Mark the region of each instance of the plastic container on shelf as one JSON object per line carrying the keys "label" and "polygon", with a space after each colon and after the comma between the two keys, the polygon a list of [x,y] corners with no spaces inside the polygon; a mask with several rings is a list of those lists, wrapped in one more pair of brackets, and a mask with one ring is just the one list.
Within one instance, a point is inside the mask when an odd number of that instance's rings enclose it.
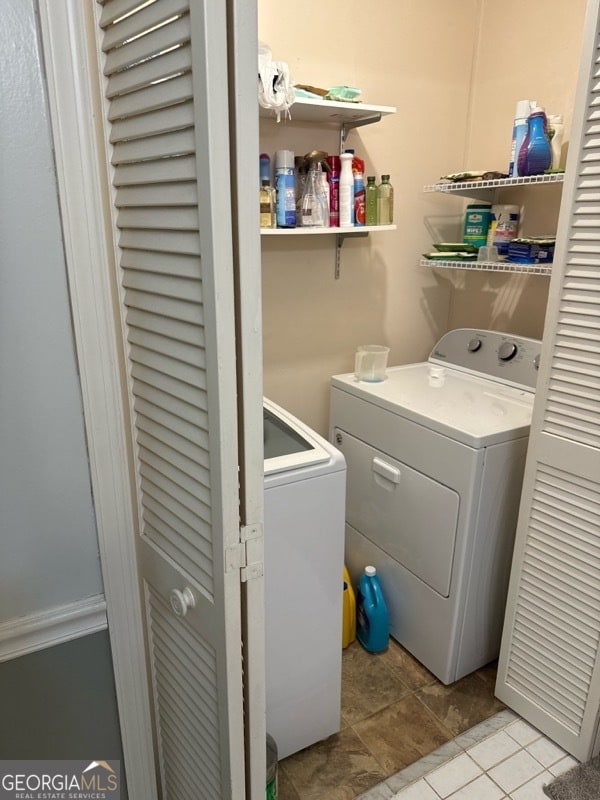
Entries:
{"label": "plastic container on shelf", "polygon": [[378,225],[377,208],[377,187],[375,181],[375,176],[367,176],[367,185],[365,189],[365,224],[369,226]]}
{"label": "plastic container on shelf", "polygon": [[259,157],[259,167],[260,185],[259,190],[260,228],[276,228],[275,202],[275,190],[271,183],[271,173],[270,158],[268,154],[262,153]]}
{"label": "plastic container on shelf", "polygon": [[488,244],[495,245],[498,251],[498,254],[502,256],[507,254],[509,243],[518,236],[519,223],[520,217],[520,207],[517,205],[501,204],[494,204],[491,209],[492,214],[495,220],[491,240],[488,236]]}
{"label": "plastic container on shelf", "polygon": [[509,177],[516,177],[520,175],[517,162],[520,148],[527,132],[527,119],[533,108],[537,105],[535,101],[529,100],[519,100],[516,105],[515,116],[513,123],[511,146],[511,152],[508,173]]}
{"label": "plastic container on shelf", "polygon": [[304,156],[308,164],[308,171],[301,201],[301,213],[300,222],[303,227],[329,227],[329,214],[327,200],[323,190],[321,163],[327,155],[324,151],[312,151]]}
{"label": "plastic container on shelf", "polygon": [[329,185],[329,222],[330,226],[335,227],[339,226],[340,222],[339,217],[339,187],[341,163],[339,155],[330,155],[325,159],[328,166],[327,178]]}
{"label": "plastic container on shelf", "polygon": [[275,178],[276,200],[276,215],[277,227],[284,228],[293,228],[296,224],[296,200],[295,193],[294,152],[287,150],[277,150],[275,157]]}
{"label": "plastic container on shelf", "polygon": [[518,153],[518,174],[524,176],[539,175],[551,167],[552,161],[552,152],[547,130],[547,119],[543,108],[537,106],[528,117],[527,132]]}
{"label": "plastic container on shelf", "polygon": [[375,566],[366,566],[360,578],[356,596],[357,616],[357,637],[362,646],[369,652],[376,653],[386,650],[389,644],[389,615],[377,574]]}
{"label": "plastic container on shelf", "polygon": [[353,153],[346,151],[340,155],[341,167],[339,185],[339,223],[340,227],[353,227],[354,193],[354,179],[352,169],[352,163]]}
{"label": "plastic container on shelf", "polygon": [[377,187],[377,213],[379,225],[391,225],[393,222],[393,208],[394,192],[393,187],[390,182],[390,175],[382,175],[380,186]]}
{"label": "plastic container on shelf", "polygon": [[467,205],[465,213],[463,235],[463,242],[478,248],[487,244],[488,231],[491,219],[491,203],[478,202]]}
{"label": "plastic container on shelf", "polygon": [[363,173],[359,171],[354,171],[354,224],[357,226],[365,226],[365,202],[366,200]]}
{"label": "plastic container on shelf", "polygon": [[557,115],[548,115],[548,132],[552,154],[552,158],[551,169],[556,170],[560,169],[562,147],[564,131],[563,116],[559,114]]}

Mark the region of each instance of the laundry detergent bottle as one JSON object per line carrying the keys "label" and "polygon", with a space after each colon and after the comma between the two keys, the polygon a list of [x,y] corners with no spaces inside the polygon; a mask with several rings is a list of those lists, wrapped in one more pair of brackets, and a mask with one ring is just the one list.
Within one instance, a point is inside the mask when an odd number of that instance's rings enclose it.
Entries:
{"label": "laundry detergent bottle", "polygon": [[552,166],[552,152],[547,130],[547,120],[544,110],[540,107],[536,107],[528,117],[528,127],[526,135],[521,145],[518,156],[518,175],[523,176],[529,176],[541,174]]}
{"label": "laundry detergent bottle", "polygon": [[376,568],[372,566],[366,566],[358,584],[356,597],[357,615],[357,627],[356,634],[359,641],[366,650],[373,653],[381,652],[387,649],[389,641],[389,618],[387,608],[376,572]]}

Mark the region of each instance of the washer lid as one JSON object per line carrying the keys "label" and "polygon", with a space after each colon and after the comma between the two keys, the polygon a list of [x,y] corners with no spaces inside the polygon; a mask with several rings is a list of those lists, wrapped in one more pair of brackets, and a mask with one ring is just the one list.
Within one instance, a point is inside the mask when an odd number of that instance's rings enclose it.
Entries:
{"label": "washer lid", "polygon": [[376,383],[359,382],[352,373],[332,377],[332,386],[347,392],[470,446],[476,448],[528,435],[531,421],[534,393],[512,387],[451,368],[428,362],[388,368],[386,380]]}

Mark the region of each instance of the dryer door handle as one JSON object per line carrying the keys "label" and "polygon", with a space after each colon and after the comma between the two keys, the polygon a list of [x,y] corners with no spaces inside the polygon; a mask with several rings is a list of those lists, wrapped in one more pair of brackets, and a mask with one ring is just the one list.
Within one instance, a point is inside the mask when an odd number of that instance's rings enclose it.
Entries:
{"label": "dryer door handle", "polygon": [[398,484],[400,481],[401,473],[399,469],[378,457],[374,457],[372,463],[372,470],[377,475],[394,484]]}

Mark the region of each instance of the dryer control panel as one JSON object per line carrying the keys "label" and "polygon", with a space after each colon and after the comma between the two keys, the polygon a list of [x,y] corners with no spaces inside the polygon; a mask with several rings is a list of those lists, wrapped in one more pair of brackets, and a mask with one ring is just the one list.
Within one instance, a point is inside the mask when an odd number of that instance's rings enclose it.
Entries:
{"label": "dryer control panel", "polygon": [[541,341],[533,339],[495,331],[467,328],[450,330],[440,339],[429,356],[429,362],[450,367],[495,379],[519,388],[535,390],[540,357]]}

